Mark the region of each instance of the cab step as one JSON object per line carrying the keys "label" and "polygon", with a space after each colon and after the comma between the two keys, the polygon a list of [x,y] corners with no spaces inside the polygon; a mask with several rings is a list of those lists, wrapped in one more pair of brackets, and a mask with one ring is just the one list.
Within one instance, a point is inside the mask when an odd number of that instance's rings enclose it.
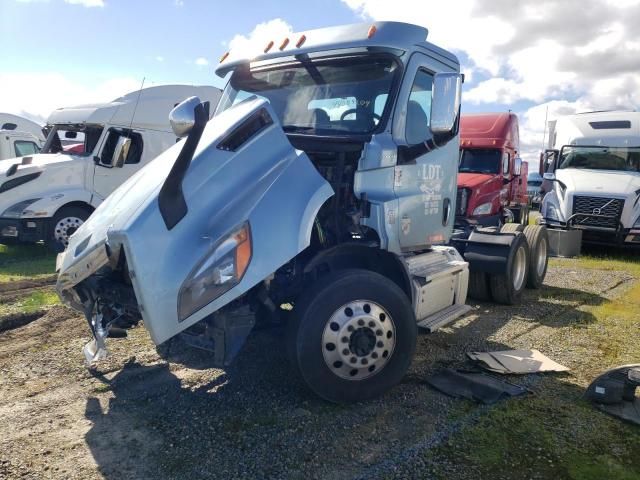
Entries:
{"label": "cab step", "polygon": [[418,322],[418,326],[426,330],[431,333],[454,321],[469,312],[472,308],[471,306],[464,304],[454,304]]}

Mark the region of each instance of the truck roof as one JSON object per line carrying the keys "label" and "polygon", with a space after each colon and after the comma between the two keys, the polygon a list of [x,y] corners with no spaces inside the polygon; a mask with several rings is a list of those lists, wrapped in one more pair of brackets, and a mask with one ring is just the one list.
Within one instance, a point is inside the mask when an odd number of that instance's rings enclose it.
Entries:
{"label": "truck roof", "polygon": [[518,118],[513,112],[503,112],[501,113],[489,113],[465,114],[461,116],[460,127],[460,132],[461,148],[499,148],[508,147],[519,150]]}
{"label": "truck roof", "polygon": [[38,124],[38,123],[21,116],[8,113],[0,113],[0,128],[5,134],[7,131],[22,132],[26,132],[35,136],[39,141],[44,141],[44,135],[42,131],[42,126]]}
{"label": "truck roof", "polygon": [[231,50],[223,56],[215,72],[218,76],[223,77],[229,72],[241,64],[264,61],[323,51],[365,48],[389,48],[403,50],[426,50],[440,58],[444,63],[456,67],[460,65],[456,56],[449,52],[426,41],[429,31],[423,27],[411,24],[399,22],[373,22],[330,27],[289,34],[286,38],[273,38],[270,43],[264,44],[253,43],[248,51],[243,49],[238,51]]}
{"label": "truck roof", "polygon": [[191,96],[197,95],[202,101],[209,100],[212,104],[212,112],[220,96],[220,90],[211,86],[166,85],[145,88],[115,99],[108,103],[83,105],[61,108],[53,111],[47,120],[47,124],[108,124],[138,128],[163,131],[171,131],[168,116],[169,111],[178,103]]}
{"label": "truck roof", "polygon": [[588,145],[593,146],[597,145],[610,146],[631,146],[636,147],[640,146],[640,112],[630,111],[608,111],[604,112],[590,112],[571,115],[559,118],[556,122],[550,122],[551,131],[550,140],[551,146],[559,149],[565,145]]}

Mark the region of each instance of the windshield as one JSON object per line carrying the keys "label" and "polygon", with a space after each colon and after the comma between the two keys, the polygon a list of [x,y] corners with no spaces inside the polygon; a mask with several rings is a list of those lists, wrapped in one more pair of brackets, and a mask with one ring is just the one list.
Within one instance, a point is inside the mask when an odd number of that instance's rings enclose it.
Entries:
{"label": "windshield", "polygon": [[386,112],[387,102],[398,67],[394,59],[388,56],[362,55],[304,62],[280,65],[258,70],[240,67],[234,71],[220,101],[216,114],[221,112],[242,101],[255,96],[269,101],[286,132],[341,133],[369,133],[375,130]]}
{"label": "windshield", "polygon": [[92,153],[101,135],[103,127],[101,126],[73,125],[64,124],[66,125],[49,125],[45,127],[48,131],[47,139],[41,153],[67,153],[82,156],[87,156]]}
{"label": "windshield", "polygon": [[566,146],[562,148],[560,156],[559,169],[566,168],[574,168],[625,171],[629,171],[636,172],[640,171],[640,147],[590,147],[592,146],[568,147]]}
{"label": "windshield", "polygon": [[497,149],[463,149],[461,152],[459,168],[459,172],[464,173],[480,173],[495,174],[500,173],[501,161],[501,151]]}

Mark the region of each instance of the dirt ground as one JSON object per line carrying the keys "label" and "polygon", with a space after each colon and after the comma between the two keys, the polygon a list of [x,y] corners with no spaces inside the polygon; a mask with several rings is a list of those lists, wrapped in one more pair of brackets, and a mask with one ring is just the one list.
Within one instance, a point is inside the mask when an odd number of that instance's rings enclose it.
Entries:
{"label": "dirt ground", "polygon": [[[331,405],[314,397],[292,376],[285,359],[278,329],[254,332],[233,366],[225,371],[212,368],[206,353],[193,350],[176,351],[171,363],[161,360],[142,325],[131,330],[127,339],[109,340],[110,357],[93,370],[85,369],[81,349],[90,337],[84,318],[58,305],[0,332],[0,478],[70,478],[74,479],[257,478],[482,478],[482,469],[456,460],[451,438],[490,415],[493,409],[446,397],[426,386],[424,379],[437,368],[466,365],[465,352],[490,349],[535,348],[572,369],[569,373],[514,378],[544,399],[547,392],[561,391],[565,401],[576,404],[589,381],[618,357],[608,357],[583,326],[596,322],[589,311],[623,295],[639,281],[635,274],[616,270],[585,269],[572,260],[554,262],[542,291],[527,291],[523,304],[516,308],[477,303],[470,314],[437,333],[420,335],[415,361],[403,382],[377,401],[348,406]],[[573,478],[570,469],[552,470],[545,455],[533,456],[529,478]],[[632,452],[613,452],[624,460],[627,454],[640,454],[640,429],[624,426]],[[615,429],[618,421],[589,408],[584,412]],[[26,289],[43,288],[42,283],[19,285]],[[14,288],[0,293],[14,295]],[[506,472],[498,478],[512,478]]]}

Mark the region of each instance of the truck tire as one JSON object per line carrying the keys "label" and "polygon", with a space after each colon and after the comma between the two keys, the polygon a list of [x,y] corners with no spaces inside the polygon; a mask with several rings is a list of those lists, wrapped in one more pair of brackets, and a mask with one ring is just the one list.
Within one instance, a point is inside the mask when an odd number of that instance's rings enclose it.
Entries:
{"label": "truck tire", "polygon": [[538,225],[530,225],[524,228],[524,234],[527,240],[530,253],[529,273],[527,279],[527,288],[540,289],[546,276],[548,264],[548,236],[546,227]]}
{"label": "truck tire", "polygon": [[518,223],[508,223],[503,225],[500,229],[501,234],[502,233],[511,233],[522,232],[524,231],[524,227],[522,224]]}
{"label": "truck tire", "polygon": [[65,250],[69,242],[69,238],[89,217],[91,212],[87,209],[79,206],[66,206],[58,210],[52,219],[49,230],[49,237],[46,242],[52,251],[57,252],[61,252]]}
{"label": "truck tire", "polygon": [[469,297],[479,301],[487,302],[491,301],[491,294],[489,286],[489,278],[485,272],[477,272],[469,271],[468,294]]}
{"label": "truck tire", "polygon": [[507,266],[506,273],[502,274],[489,274],[491,296],[498,303],[508,305],[512,305],[518,303],[526,286],[529,264],[529,250],[526,238],[523,234],[517,234],[512,242],[507,261]]}
{"label": "truck tire", "polygon": [[400,381],[410,366],[415,350],[417,334],[417,324],[411,303],[404,292],[393,282],[380,274],[364,270],[344,270],[329,274],[311,286],[295,303],[294,314],[287,331],[287,350],[294,368],[300,375],[307,386],[319,396],[331,402],[344,403],[363,401],[379,396]]}

